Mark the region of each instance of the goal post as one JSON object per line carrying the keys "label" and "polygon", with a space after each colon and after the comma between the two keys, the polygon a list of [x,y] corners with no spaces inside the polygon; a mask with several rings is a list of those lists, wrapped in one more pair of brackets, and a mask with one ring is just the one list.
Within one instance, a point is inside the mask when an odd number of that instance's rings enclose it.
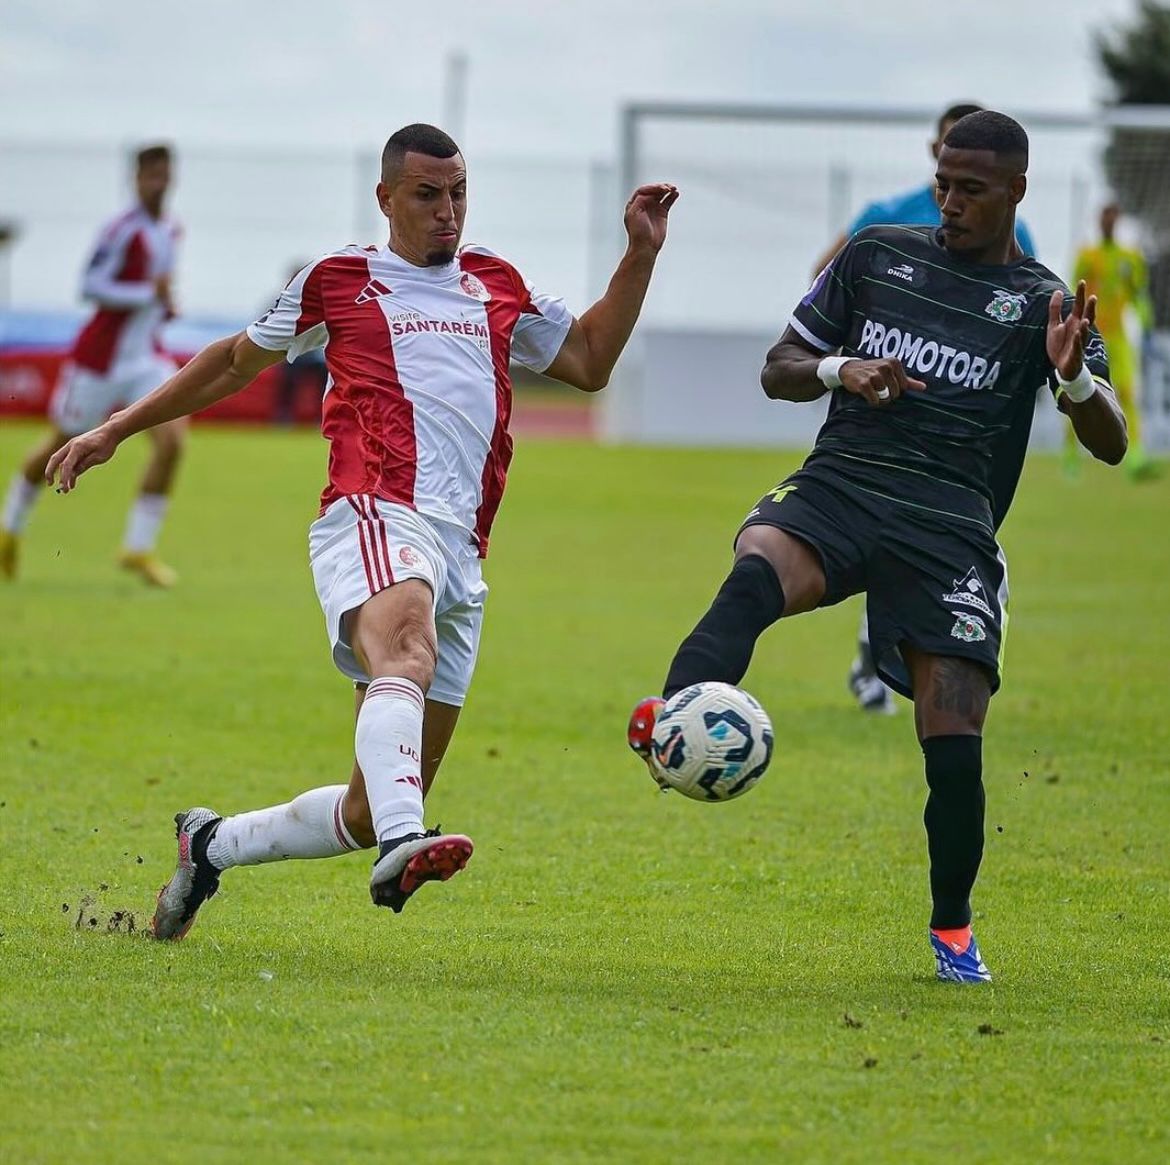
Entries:
{"label": "goal post", "polygon": [[[929,150],[940,109],[638,101],[625,105],[619,117],[619,186],[623,199],[641,181],[666,180],[678,183],[683,194],[672,213],[671,229],[635,339],[617,371],[618,391],[606,396],[600,429],[607,440],[673,444],[806,445],[822,410],[789,407],[764,400],[757,380],[764,353],[782,330],[790,310],[812,280],[814,264],[866,203],[925,185],[933,172]],[[1068,277],[1077,247],[1095,237],[1097,208],[1115,189],[1129,215],[1126,226],[1149,255],[1170,253],[1170,209],[1163,216],[1158,191],[1170,202],[1170,110],[1158,108],[1084,114],[1011,111],[1027,129],[1032,143],[1027,195],[1020,209],[1043,263]],[[1170,446],[1170,371],[1156,354],[1144,385],[1149,444]],[[1035,432],[1038,444],[1056,443],[1062,430],[1054,410],[1041,410]],[[1148,349],[1170,358],[1170,328],[1159,319],[1160,329]],[[608,269],[624,239],[615,237],[600,269]],[[1170,315],[1170,268],[1166,262],[1167,291],[1155,290]],[[1143,197],[1127,196],[1122,174]]]}

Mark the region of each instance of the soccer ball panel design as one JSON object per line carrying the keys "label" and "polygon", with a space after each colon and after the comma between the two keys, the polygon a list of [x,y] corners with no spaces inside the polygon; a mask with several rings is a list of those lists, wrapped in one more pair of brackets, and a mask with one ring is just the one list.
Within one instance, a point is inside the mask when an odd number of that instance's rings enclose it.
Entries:
{"label": "soccer ball panel design", "polygon": [[692,798],[704,801],[725,801],[742,795],[760,779],[771,760],[774,738],[770,720],[761,705],[746,692],[721,682],[702,682],[677,693],[661,708],[652,734],[650,760],[655,771],[668,786]]}

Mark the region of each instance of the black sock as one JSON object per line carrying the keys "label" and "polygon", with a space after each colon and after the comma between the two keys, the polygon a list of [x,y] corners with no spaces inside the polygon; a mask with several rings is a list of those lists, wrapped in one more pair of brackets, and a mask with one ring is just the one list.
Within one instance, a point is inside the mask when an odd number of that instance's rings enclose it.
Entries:
{"label": "black sock", "polygon": [[670,667],[663,691],[667,698],[696,682],[719,681],[737,685],[747,670],[756,641],[761,633],[781,616],[784,606],[783,590],[771,564],[760,555],[747,555],[736,562],[707,612],[678,650]]}
{"label": "black sock", "polygon": [[968,926],[971,920],[969,896],[977,876],[983,852],[985,794],[982,779],[981,737],[969,735],[952,735],[927,738],[922,743],[927,784],[930,790],[924,814],[930,860],[930,882],[933,906],[930,926],[936,929],[953,929]]}

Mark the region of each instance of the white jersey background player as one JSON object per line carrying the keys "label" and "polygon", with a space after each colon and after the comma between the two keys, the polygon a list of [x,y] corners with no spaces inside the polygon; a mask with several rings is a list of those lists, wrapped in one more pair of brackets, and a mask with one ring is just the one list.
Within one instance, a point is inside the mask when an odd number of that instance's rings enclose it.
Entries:
{"label": "white jersey background player", "polygon": [[[168,146],[156,145],[138,150],[135,160],[136,203],[101,229],[82,278],[82,297],[97,308],[76,338],[49,405],[51,432],[28,455],[10,485],[0,520],[0,577],[15,578],[20,539],[43,481],[48,459],[71,437],[98,426],[113,410],[139,401],[175,372],[175,364],[163,353],[159,341],[160,328],[174,313],[171,288],[179,230],[163,211],[172,175],[172,153]],[[176,581],[175,572],[156,558],[154,551],[182,450],[186,421],[177,418],[150,429],[153,451],[128,519],[119,563],[153,585],[170,586]]]}
{"label": "white jersey background player", "polygon": [[374,902],[399,911],[421,882],[448,878],[464,867],[474,848],[467,836],[425,831],[422,804],[451,738],[475,663],[486,591],[480,569],[511,456],[509,358],[588,392],[604,387],[638,317],[677,191],[666,183],[639,187],[624,210],[628,245],[603,297],[576,320],[560,300],[538,294],[508,262],[479,247],[458,249],[466,211],[467,169],[455,143],[435,126],[409,125],[386,143],[376,197],[391,226],[386,247],[347,247],[311,264],[294,278],[268,313],[244,332],[210,345],[156,392],[55,453],[46,472],[67,493],[83,471],[109,459],[126,436],[207,406],[238,390],[273,362],[324,345],[329,379],[323,405],[322,428],[330,443],[328,481],[310,537],[310,558],[335,664],[357,683],[356,764],[349,784],[310,790],[288,804],[227,817],[201,807],[176,815],[179,867],[160,895],[152,929],[158,938],[182,938],[227,867],[293,858],[324,857],[378,845],[369,889]]}

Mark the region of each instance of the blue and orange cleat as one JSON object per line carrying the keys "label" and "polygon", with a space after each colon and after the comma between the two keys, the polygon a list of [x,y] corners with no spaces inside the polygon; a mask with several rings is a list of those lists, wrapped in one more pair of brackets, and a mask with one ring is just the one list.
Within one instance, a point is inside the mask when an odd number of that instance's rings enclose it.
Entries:
{"label": "blue and orange cleat", "polygon": [[652,736],[658,715],[665,701],[662,697],[653,696],[642,699],[635,707],[628,723],[627,738],[629,747],[643,759],[648,760],[650,756]]}
{"label": "blue and orange cleat", "polygon": [[950,982],[971,983],[990,982],[992,977],[981,956],[971,926],[951,929],[930,929],[930,939],[936,962],[936,974],[939,981]]}

